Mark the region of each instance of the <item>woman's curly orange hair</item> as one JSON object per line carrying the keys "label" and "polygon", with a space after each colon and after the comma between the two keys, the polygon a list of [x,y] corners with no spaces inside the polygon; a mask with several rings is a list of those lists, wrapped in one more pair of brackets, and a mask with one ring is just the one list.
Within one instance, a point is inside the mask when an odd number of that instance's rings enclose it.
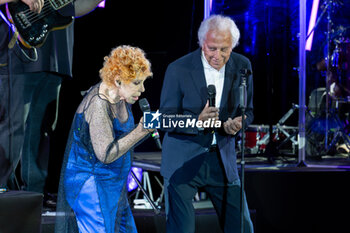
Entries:
{"label": "woman's curly orange hair", "polygon": [[112,50],[109,56],[104,57],[104,63],[102,69],[99,71],[101,79],[108,85],[115,85],[116,80],[122,81],[125,83],[129,83],[137,77],[145,77],[152,76],[151,65],[149,61],[145,56],[145,54],[143,50],[139,48],[126,45],[122,45],[117,47]]}

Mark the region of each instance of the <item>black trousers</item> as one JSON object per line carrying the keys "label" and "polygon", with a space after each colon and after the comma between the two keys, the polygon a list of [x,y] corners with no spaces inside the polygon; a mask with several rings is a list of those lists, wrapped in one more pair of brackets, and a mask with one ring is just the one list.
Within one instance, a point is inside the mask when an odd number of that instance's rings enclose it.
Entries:
{"label": "black trousers", "polygon": [[[35,72],[31,73],[6,75],[0,75],[0,103],[1,109],[0,118],[0,157],[5,157],[9,162],[11,171],[14,171],[21,160],[21,179],[24,183],[24,190],[29,191],[38,192],[42,193],[44,188],[47,172],[48,156],[49,158],[48,149],[49,143],[47,133],[53,129],[53,125],[56,121],[57,113],[58,96],[60,89],[62,77],[59,74],[47,72]],[[14,172],[8,182],[10,189],[16,189],[14,182]],[[49,116],[49,112],[53,112],[52,120]],[[1,156],[2,152],[6,156]]]}
{"label": "black trousers", "polygon": [[[183,176],[185,171],[175,172],[172,178],[164,180],[166,204],[166,209],[167,219],[166,223],[167,233],[195,233],[195,211],[192,202],[199,188],[203,188],[206,192],[212,202],[217,214],[221,228],[225,233],[232,232],[240,232],[240,180],[228,185],[225,173],[218,150],[202,155],[203,159],[198,171],[192,179],[183,182],[175,176]],[[244,197],[245,206],[244,217],[245,233],[250,233],[254,232],[248,209],[246,198]],[[186,164],[187,169],[191,168],[190,164]],[[193,164],[194,168],[197,165]]]}

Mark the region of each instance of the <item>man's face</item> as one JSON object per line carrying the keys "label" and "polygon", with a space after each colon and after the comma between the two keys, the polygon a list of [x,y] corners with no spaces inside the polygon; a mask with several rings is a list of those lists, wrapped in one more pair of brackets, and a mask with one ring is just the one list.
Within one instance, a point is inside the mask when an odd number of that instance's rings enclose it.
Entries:
{"label": "man's face", "polygon": [[229,30],[225,31],[211,30],[207,32],[206,37],[203,44],[202,49],[204,53],[206,59],[211,66],[217,70],[219,70],[225,65],[228,60],[232,50],[232,38],[231,34]]}

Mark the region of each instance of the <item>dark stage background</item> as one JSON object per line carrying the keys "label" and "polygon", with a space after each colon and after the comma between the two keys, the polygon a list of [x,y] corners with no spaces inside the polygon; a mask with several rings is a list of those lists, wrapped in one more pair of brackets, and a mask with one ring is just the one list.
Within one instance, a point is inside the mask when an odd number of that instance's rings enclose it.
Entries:
{"label": "dark stage background", "polygon": [[[137,46],[145,50],[148,57],[151,61],[154,77],[145,83],[146,92],[142,96],[147,98],[153,111],[158,109],[160,96],[164,73],[168,64],[183,55],[198,48],[197,41],[197,31],[204,14],[204,0],[187,0],[169,1],[163,0],[141,1],[120,1],[106,0],[106,8],[97,8],[94,12],[75,20],[75,39],[73,73],[73,79],[63,81],[60,100],[60,108],[57,132],[51,138],[52,144],[51,148],[52,154],[50,164],[51,177],[48,182],[49,189],[53,191],[57,188],[60,166],[70,126],[75,110],[82,98],[80,93],[99,81],[98,72],[103,63],[103,57],[107,55],[113,47],[123,44]],[[274,125],[292,107],[292,103],[298,104],[298,61],[299,1],[287,0],[247,0],[241,1],[213,0],[212,13],[222,13],[231,16],[236,22],[241,32],[241,37],[239,45],[234,51],[244,54],[252,61],[254,80],[254,107],[255,119],[253,124]],[[307,87],[306,94],[307,98],[315,88],[324,86],[324,78],[316,68],[316,63],[324,57],[326,18],[323,18],[315,32],[313,50],[307,53]],[[346,0],[344,4],[334,10],[336,26],[342,24],[348,24],[349,0]],[[137,147],[135,151],[157,151],[156,147],[152,139],[147,139],[143,144]],[[298,114],[294,113],[285,123],[291,126],[298,126]],[[133,107],[136,122],[142,116],[137,103]],[[307,5],[307,23],[310,15],[312,1],[308,0]]]}

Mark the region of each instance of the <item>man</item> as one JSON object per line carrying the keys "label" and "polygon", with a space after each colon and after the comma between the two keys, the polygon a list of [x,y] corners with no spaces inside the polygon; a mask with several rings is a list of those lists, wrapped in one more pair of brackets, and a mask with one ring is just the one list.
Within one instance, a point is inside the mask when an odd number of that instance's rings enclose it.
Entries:
{"label": "man", "polygon": [[[56,122],[59,91],[63,77],[72,77],[73,35],[73,24],[62,30],[52,31],[43,45],[39,48],[25,48],[20,42],[12,43],[14,37],[12,29],[7,25],[6,20],[0,17],[0,110],[0,159],[3,160],[11,174],[8,183],[9,189],[21,189],[43,193],[47,174],[48,158],[48,134],[55,128]],[[68,17],[85,15],[94,9],[101,0],[77,0],[58,10],[60,14]],[[48,5],[44,6],[44,0],[22,0],[35,14],[47,9]],[[15,169],[21,167],[20,175],[15,176]],[[15,2],[19,0],[0,0],[3,3]],[[6,184],[6,180],[1,180],[0,186]],[[53,114],[49,115],[50,109],[53,109]],[[0,6],[3,13],[5,7]]]}
{"label": "man", "polygon": [[[239,105],[239,87],[242,82],[241,69],[252,69],[248,58],[231,51],[238,43],[240,33],[234,22],[228,17],[214,15],[202,22],[198,32],[199,44],[201,48],[175,61],[168,66],[165,76],[161,95],[160,112],[165,116],[177,115],[190,116],[202,122],[219,119],[222,123],[221,128],[203,129],[199,127],[175,127],[163,128],[166,132],[163,142],[161,173],[164,178],[164,184],[166,191],[167,232],[195,232],[195,215],[192,201],[199,188],[204,188],[212,202],[218,215],[221,228],[225,232],[240,232],[240,182],[236,164],[235,143],[235,136],[242,126],[241,111]],[[253,83],[251,75],[247,79],[247,105],[245,115],[246,126],[253,121]],[[207,86],[211,84],[216,86],[216,106],[209,106]],[[253,232],[253,228],[245,198],[244,201],[245,207],[244,218],[245,232]]]}

